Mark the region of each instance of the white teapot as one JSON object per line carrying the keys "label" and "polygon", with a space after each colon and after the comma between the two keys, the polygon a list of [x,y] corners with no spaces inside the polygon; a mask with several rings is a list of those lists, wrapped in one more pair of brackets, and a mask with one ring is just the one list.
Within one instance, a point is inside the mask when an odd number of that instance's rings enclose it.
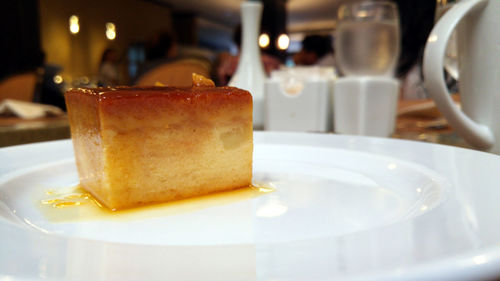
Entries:
{"label": "white teapot", "polygon": [[[442,16],[433,29],[428,39],[424,55],[423,68],[425,86],[436,103],[438,108],[457,132],[469,143],[479,149],[500,154],[500,16],[500,0],[461,0]],[[461,98],[462,111],[454,104],[447,90],[443,75],[443,65],[447,43],[455,28],[457,32],[457,40],[459,71],[459,90]]]}

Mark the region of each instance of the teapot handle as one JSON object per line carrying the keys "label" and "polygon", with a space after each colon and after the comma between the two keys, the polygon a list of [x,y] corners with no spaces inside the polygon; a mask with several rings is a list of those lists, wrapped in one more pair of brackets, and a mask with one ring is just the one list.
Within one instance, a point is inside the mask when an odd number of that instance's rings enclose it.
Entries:
{"label": "teapot handle", "polygon": [[468,14],[472,12],[477,11],[486,6],[488,0],[463,0],[456,4],[442,16],[429,35],[424,52],[423,65],[424,82],[427,90],[436,103],[438,108],[446,118],[452,127],[458,131],[467,142],[480,149],[486,150],[492,147],[494,143],[494,135],[488,127],[477,123],[464,114],[454,103],[448,92],[444,78],[443,71],[443,63],[447,44],[453,31],[461,20]]}

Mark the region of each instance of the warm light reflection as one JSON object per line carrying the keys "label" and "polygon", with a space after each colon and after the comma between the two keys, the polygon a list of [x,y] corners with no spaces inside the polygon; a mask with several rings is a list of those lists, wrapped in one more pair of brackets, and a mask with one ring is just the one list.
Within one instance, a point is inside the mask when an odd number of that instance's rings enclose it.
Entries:
{"label": "warm light reflection", "polygon": [[420,209],[422,211],[426,211],[428,208],[428,206],[426,205],[422,205]]}
{"label": "warm light reflection", "polygon": [[37,230],[44,233],[49,233],[49,231],[45,229],[38,226],[30,221],[29,219],[25,218],[23,219],[25,223]]}
{"label": "warm light reflection", "polygon": [[107,30],[106,33],[106,37],[110,40],[114,40],[116,37],[116,32],[111,30]]}
{"label": "warm light reflection", "polygon": [[431,35],[428,39],[428,42],[436,42],[438,40],[438,36],[434,34],[435,35]]}
{"label": "warm light reflection", "polygon": [[81,83],[84,84],[89,84],[90,81],[88,77],[86,76],[84,76],[80,78]]}
{"label": "warm light reflection", "polygon": [[106,24],[106,29],[115,30],[116,27],[114,23],[110,22],[109,22],[107,23]]}
{"label": "warm light reflection", "polygon": [[282,215],[287,212],[288,208],[288,207],[284,205],[280,202],[276,200],[271,200],[271,201],[267,203],[263,206],[258,209],[256,213],[257,217],[276,217]]}
{"label": "warm light reflection", "polygon": [[474,263],[477,265],[483,264],[487,262],[488,261],[486,257],[483,255],[478,255],[480,256],[475,256],[473,259]]}
{"label": "warm light reflection", "polygon": [[390,170],[395,170],[397,168],[397,164],[393,163],[389,163],[391,164],[388,164],[387,168]]}
{"label": "warm light reflection", "polygon": [[106,24],[106,37],[110,40],[114,40],[116,37],[116,27],[114,23],[110,22],[109,22],[107,23]]}
{"label": "warm light reflection", "polygon": [[440,6],[445,6],[449,3],[446,3],[449,1],[445,0],[437,0],[437,4]]}
{"label": "warm light reflection", "polygon": [[79,25],[79,20],[78,16],[74,15],[72,15],[69,19],[69,27],[70,31],[72,34],[76,34],[78,33],[80,28]]}
{"label": "warm light reflection", "polygon": [[269,46],[270,40],[269,35],[265,33],[262,33],[259,37],[259,45],[261,48],[265,48]]}
{"label": "warm light reflection", "polygon": [[360,10],[362,11],[358,11],[356,15],[358,17],[363,18],[368,16],[368,12],[364,10]]}
{"label": "warm light reflection", "polygon": [[277,43],[277,47],[281,50],[286,50],[289,46],[290,40],[287,34],[281,34],[278,38]]}
{"label": "warm light reflection", "polygon": [[63,82],[63,78],[59,75],[55,75],[53,78],[54,83],[59,84],[61,84]]}

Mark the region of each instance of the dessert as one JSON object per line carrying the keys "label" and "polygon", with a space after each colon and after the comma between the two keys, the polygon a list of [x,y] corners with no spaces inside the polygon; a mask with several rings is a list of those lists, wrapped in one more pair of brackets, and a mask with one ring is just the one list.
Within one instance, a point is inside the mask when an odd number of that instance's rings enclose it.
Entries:
{"label": "dessert", "polygon": [[82,88],[69,90],[65,95],[77,166],[80,179],[80,185],[110,209],[121,209],[146,204],[169,201],[247,186],[251,185],[252,169],[253,132],[252,127],[252,98],[249,92],[233,87],[214,87],[199,80],[192,88],[151,87]]}

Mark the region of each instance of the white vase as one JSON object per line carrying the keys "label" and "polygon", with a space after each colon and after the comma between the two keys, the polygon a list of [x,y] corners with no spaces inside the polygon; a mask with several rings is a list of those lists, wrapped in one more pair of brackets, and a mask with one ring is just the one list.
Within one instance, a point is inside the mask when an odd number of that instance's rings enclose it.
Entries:
{"label": "white vase", "polygon": [[242,30],[242,41],[239,62],[237,69],[228,85],[247,90],[252,94],[253,100],[253,127],[260,129],[263,127],[264,113],[263,107],[264,91],[264,84],[266,77],[260,54],[260,50],[258,44],[258,39],[263,6],[261,2],[254,2],[246,1],[241,4]]}

